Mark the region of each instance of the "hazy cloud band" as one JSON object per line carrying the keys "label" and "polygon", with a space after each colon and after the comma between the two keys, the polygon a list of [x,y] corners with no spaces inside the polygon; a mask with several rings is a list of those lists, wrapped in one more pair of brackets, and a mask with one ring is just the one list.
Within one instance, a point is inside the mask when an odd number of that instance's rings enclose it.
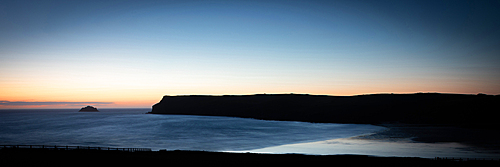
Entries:
{"label": "hazy cloud band", "polygon": [[0,106],[24,106],[29,105],[27,106],[34,105],[34,106],[41,105],[95,105],[99,104],[102,105],[109,104],[113,104],[113,102],[28,102],[18,101],[14,102],[8,101],[0,101]]}

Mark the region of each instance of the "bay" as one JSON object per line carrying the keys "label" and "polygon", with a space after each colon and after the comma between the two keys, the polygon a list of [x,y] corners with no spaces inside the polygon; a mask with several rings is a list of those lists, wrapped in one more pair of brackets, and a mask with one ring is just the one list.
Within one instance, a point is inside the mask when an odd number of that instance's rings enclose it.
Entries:
{"label": "bay", "polygon": [[378,156],[395,156],[433,158],[438,157],[461,158],[475,158],[500,159],[500,151],[496,149],[485,149],[454,142],[429,143],[413,141],[412,137],[394,138],[394,134],[387,135],[389,128],[374,125],[356,124],[315,123],[288,121],[274,121],[243,118],[210,116],[146,114],[152,109],[145,108],[143,109],[100,109],[100,112],[80,112],[76,109],[30,109],[0,110],[0,145],[38,145],[77,146],[131,148],[149,148],[155,151],[164,149],[169,150],[191,150],[237,152],[270,153],[292,153],[322,155],[349,154],[356,154]]}
{"label": "bay", "polygon": [[287,121],[271,121],[241,118],[205,116],[144,114],[151,109],[100,109],[101,112],[78,112],[74,109],[26,109],[24,110],[0,110],[0,144],[5,145],[13,144],[42,145],[67,145],[105,147],[126,147],[174,150],[236,151],[257,149],[288,144],[310,142],[349,137],[372,133],[385,128],[371,125],[343,124],[311,123]]}

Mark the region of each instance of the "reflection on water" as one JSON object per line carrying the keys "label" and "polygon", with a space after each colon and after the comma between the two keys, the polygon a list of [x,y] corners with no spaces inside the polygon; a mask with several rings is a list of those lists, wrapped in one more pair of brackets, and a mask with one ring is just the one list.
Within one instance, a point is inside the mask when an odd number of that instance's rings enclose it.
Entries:
{"label": "reflection on water", "polygon": [[241,152],[273,153],[286,153],[317,154],[323,155],[340,154],[355,154],[381,156],[417,157],[428,158],[442,157],[455,158],[477,158],[496,159],[500,158],[500,154],[492,151],[489,151],[474,149],[468,146],[457,143],[423,143],[413,142],[409,139],[396,141],[360,139],[354,137],[350,138],[344,138],[321,141],[315,142],[292,144],[270,147],[259,149],[249,150]]}

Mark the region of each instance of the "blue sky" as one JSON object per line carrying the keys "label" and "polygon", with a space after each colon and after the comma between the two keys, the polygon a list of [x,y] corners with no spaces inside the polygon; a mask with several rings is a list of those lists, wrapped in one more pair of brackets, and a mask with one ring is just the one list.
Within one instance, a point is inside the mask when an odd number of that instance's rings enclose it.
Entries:
{"label": "blue sky", "polygon": [[4,1],[0,2],[0,95],[0,100],[14,102],[56,102],[101,101],[118,106],[132,103],[136,106],[146,106],[159,100],[163,95],[194,94],[308,93],[313,94],[346,95],[377,93],[408,93],[423,92],[500,94],[500,22],[499,1],[333,1]]}

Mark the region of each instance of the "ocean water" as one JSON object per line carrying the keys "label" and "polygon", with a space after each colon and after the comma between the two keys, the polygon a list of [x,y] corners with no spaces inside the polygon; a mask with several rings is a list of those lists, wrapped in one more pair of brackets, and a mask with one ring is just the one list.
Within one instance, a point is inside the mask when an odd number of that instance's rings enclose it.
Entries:
{"label": "ocean water", "polygon": [[151,109],[100,109],[101,112],[79,112],[69,109],[42,110],[0,110],[0,144],[4,145],[13,144],[44,145],[63,145],[106,147],[128,147],[175,150],[237,151],[263,148],[288,144],[311,142],[339,138],[343,138],[372,133],[384,129],[383,127],[368,125],[340,124],[326,124],[284,121],[268,121],[252,119],[225,117],[145,114]]}
{"label": "ocean water", "polygon": [[488,151],[480,150],[458,143],[417,143],[408,138],[395,140],[367,139],[358,137],[388,130],[384,127],[371,125],[353,124],[315,123],[285,121],[271,121],[243,118],[204,116],[144,114],[151,109],[100,109],[100,112],[78,112],[78,109],[46,109],[26,110],[0,110],[0,145],[43,145],[133,148],[150,148],[154,150],[166,149],[171,150],[197,150],[239,152],[273,153],[332,154],[358,154],[378,156],[397,156],[430,158],[439,157],[472,158],[483,158],[496,159],[500,158],[499,150]]}

